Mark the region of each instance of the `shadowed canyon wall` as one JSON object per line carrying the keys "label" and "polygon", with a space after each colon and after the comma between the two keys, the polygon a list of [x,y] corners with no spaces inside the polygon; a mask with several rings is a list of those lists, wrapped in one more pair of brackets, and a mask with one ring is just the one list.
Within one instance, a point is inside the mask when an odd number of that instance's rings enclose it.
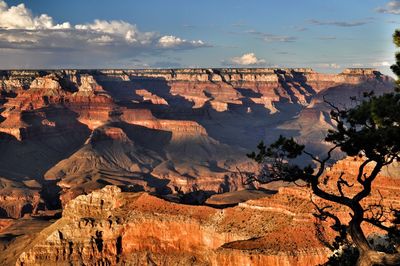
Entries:
{"label": "shadowed canyon wall", "polygon": [[[326,261],[329,251],[316,237],[309,190],[281,183],[255,190],[257,185],[244,185],[239,171],[252,171],[257,167],[245,157],[263,139],[267,144],[281,135],[292,136],[310,147],[310,151],[317,155],[324,153],[329,146],[323,141],[325,131],[333,126],[325,99],[339,107],[348,107],[354,104],[350,97],[362,97],[364,92],[384,93],[392,90],[393,80],[372,69],[347,69],[339,74],[321,74],[307,68],[297,69],[161,69],[127,70],[38,70],[0,71],[0,251],[0,264],[9,265],[165,265],[315,265]],[[375,184],[384,197],[383,205],[399,206],[398,164],[383,171]],[[343,171],[353,178],[361,159],[347,158],[339,161],[326,171],[326,175],[338,176]],[[335,212],[345,220],[349,218],[349,210],[334,205]],[[374,194],[366,204],[373,204],[381,199]],[[56,212],[62,208],[64,212],[59,220]],[[335,154],[335,159],[341,158],[342,154]],[[370,228],[365,228],[367,232],[375,232]],[[206,204],[201,206],[182,204]]]}
{"label": "shadowed canyon wall", "polygon": [[[260,140],[271,141],[281,134],[293,136],[305,144],[311,144],[311,151],[317,154],[324,152],[328,146],[323,142],[323,132],[333,126],[329,118],[329,108],[323,103],[324,98],[340,105],[351,105],[350,96],[361,96],[363,92],[374,90],[377,94],[391,90],[393,80],[372,69],[348,69],[339,74],[323,74],[305,69],[174,69],[122,70],[53,70],[0,71],[0,78],[0,192],[0,217],[20,217],[27,213],[60,207],[78,195],[87,193],[111,184],[137,191],[147,191],[159,194],[201,192],[206,196],[212,193],[234,191],[244,187],[236,170],[254,170],[254,166],[244,155],[254,149]],[[10,201],[19,202],[14,206],[8,206]]]}

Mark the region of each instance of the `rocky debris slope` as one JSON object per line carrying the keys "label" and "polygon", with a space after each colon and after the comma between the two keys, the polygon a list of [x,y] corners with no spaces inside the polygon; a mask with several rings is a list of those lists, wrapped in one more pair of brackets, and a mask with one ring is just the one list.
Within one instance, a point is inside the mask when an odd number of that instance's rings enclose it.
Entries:
{"label": "rocky debris slope", "polygon": [[[163,194],[182,192],[189,192],[195,190],[213,191],[220,192],[241,187],[237,180],[233,180],[228,176],[229,170],[233,170],[234,164],[229,168],[228,159],[234,160],[238,158],[237,151],[208,137],[204,130],[199,126],[190,127],[193,122],[188,122],[189,126],[183,129],[184,131],[174,129],[174,121],[154,121],[155,125],[150,125],[146,122],[146,130],[133,124],[116,123],[112,126],[100,127],[93,131],[83,147],[68,158],[61,161],[46,172],[44,176],[46,180],[53,180],[57,181],[62,190],[61,200],[63,204],[80,194],[85,194],[109,184],[128,186],[138,189]],[[138,132],[150,136],[154,134],[151,140],[135,142]],[[216,161],[215,166],[202,165],[198,162],[203,158]],[[171,134],[157,136],[158,132],[153,130],[153,126],[160,127]],[[226,158],[219,164],[217,163],[220,158]],[[163,152],[159,153],[162,146],[164,146]],[[196,176],[202,176],[198,180]],[[179,137],[182,133],[184,137]]]}
{"label": "rocky debris slope", "polygon": [[151,183],[151,179],[147,180],[142,176],[150,173],[151,169],[155,167],[161,160],[157,154],[143,149],[139,147],[131,140],[128,137],[122,129],[117,127],[103,127],[95,129],[83,147],[68,158],[61,161],[45,173],[44,177],[48,180],[56,180],[62,191],[61,200],[63,205],[71,199],[79,195],[88,193],[94,190],[101,188],[107,184],[124,185],[136,184],[141,190],[156,191],[156,185]]}

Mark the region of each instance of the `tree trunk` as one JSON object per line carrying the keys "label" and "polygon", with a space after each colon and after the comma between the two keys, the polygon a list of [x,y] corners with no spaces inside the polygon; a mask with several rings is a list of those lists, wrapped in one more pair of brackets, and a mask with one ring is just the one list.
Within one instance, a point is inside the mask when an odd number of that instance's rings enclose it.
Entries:
{"label": "tree trunk", "polygon": [[367,240],[361,228],[361,222],[354,216],[350,224],[349,233],[354,243],[358,249],[360,254],[357,262],[357,266],[362,266],[385,265],[400,265],[400,253],[392,254],[388,254],[383,252],[379,252],[372,249]]}
{"label": "tree trunk", "polygon": [[358,218],[356,211],[355,214],[352,220],[349,225],[349,233],[351,237],[353,242],[358,249],[360,254],[358,259],[357,266],[368,266],[372,265],[372,261],[371,263],[369,259],[370,255],[371,254],[369,253],[373,251],[370,246],[361,228],[361,219]]}
{"label": "tree trunk", "polygon": [[365,266],[380,265],[384,265],[391,266],[400,265],[400,255],[399,253],[393,254],[389,254],[382,252],[374,251],[372,250],[368,252],[360,252],[360,256],[357,262],[357,266]]}

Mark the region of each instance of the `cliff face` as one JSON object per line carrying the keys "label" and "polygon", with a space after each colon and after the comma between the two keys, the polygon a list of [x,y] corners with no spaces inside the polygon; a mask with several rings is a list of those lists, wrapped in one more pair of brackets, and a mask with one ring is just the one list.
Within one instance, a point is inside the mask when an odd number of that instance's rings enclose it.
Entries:
{"label": "cliff face", "polygon": [[12,134],[18,139],[22,138],[20,133],[12,133],[27,128],[19,114],[23,112],[29,112],[59,104],[67,107],[78,114],[78,120],[93,129],[103,124],[110,119],[109,114],[113,109],[114,101],[123,102],[123,106],[128,105],[145,106],[158,116],[181,120],[183,115],[190,120],[208,117],[218,118],[219,113],[230,112],[256,113],[263,112],[265,116],[276,113],[286,113],[288,108],[297,108],[315,106],[316,102],[313,98],[321,99],[319,92],[329,89],[337,89],[343,86],[347,86],[347,93],[353,95],[352,86],[362,85],[372,89],[379,85],[378,93],[390,84],[390,79],[371,69],[346,69],[342,74],[320,74],[308,69],[183,69],[179,70],[118,70],[76,71],[72,70],[58,71],[2,71],[0,91],[4,93],[14,93],[17,97],[8,97],[1,115],[5,118],[11,116],[10,121],[5,121],[0,125],[3,132]]}
{"label": "cliff face", "polygon": [[[280,101],[287,101],[293,104],[307,105],[313,95],[327,88],[345,84],[358,84],[368,81],[379,79],[383,82],[388,82],[389,78],[382,75],[378,72],[371,69],[346,69],[341,75],[316,73],[311,69],[181,69],[179,70],[119,70],[97,71],[102,74],[98,78],[107,84],[111,82],[119,81],[126,84],[130,81],[137,84],[138,88],[143,87],[151,91],[161,87],[168,87],[170,95],[163,93],[172,100],[176,96],[180,96],[195,108],[200,108],[209,103],[213,109],[219,112],[231,110],[230,105],[242,105],[244,99],[257,104],[261,104],[271,113],[278,111],[279,107],[275,106]],[[122,99],[130,98],[126,93],[114,90],[115,97]],[[163,94],[161,90],[157,89],[156,95]],[[137,90],[136,94],[143,94],[143,90]],[[155,85],[152,89],[150,84]]]}
{"label": "cliff face", "polygon": [[[63,212],[63,218],[41,232],[28,248],[18,258],[17,265],[51,265],[67,263],[92,265],[101,263],[105,265],[157,265],[161,264],[176,265],[313,265],[323,262],[326,258],[327,251],[322,248],[311,232],[306,231],[312,226],[312,222],[299,222],[279,210],[269,210],[256,213],[245,205],[222,210],[201,206],[197,207],[181,205],[167,202],[144,193],[122,193],[118,188],[109,186],[99,191],[93,192],[86,196],[80,196],[68,203]],[[285,220],[289,222],[283,228],[274,228],[274,223]],[[276,235],[286,230],[286,243]],[[300,232],[309,236],[299,238]]]}
{"label": "cliff face", "polygon": [[[66,203],[61,219],[43,229],[44,225],[38,225],[28,220],[0,220],[0,243],[14,234],[15,240],[9,242],[0,252],[0,264],[9,265],[42,265],[62,265],[66,264],[81,265],[210,265],[317,265],[326,261],[330,253],[316,237],[315,226],[314,207],[310,200],[310,189],[280,183],[276,193],[261,190],[253,191],[239,191],[213,196],[207,203],[215,206],[219,204],[219,209],[203,206],[184,205],[170,202],[144,192],[123,192],[117,186],[109,186],[86,195],[77,196]],[[374,184],[377,193],[372,194],[368,201],[362,201],[364,207],[378,202],[386,208],[400,208],[399,191],[400,180],[395,167],[382,172],[377,178]],[[350,183],[356,183],[356,171],[361,163],[360,158],[346,158],[327,169],[326,173],[332,180],[345,170],[345,179]],[[118,139],[127,141],[126,136],[122,131],[114,128],[108,128],[92,137],[96,139]],[[331,209],[342,221],[349,221],[351,212],[345,207],[334,204]],[[383,233],[364,222],[363,229],[369,235]],[[334,235],[329,223],[323,223],[327,239],[333,239]],[[321,207],[332,204],[313,196],[313,201]],[[21,221],[20,229],[16,231],[14,224]],[[336,186],[329,188],[333,193],[338,193]],[[351,190],[355,192],[360,188],[355,185]],[[30,229],[40,232],[30,233]],[[44,218],[37,220],[43,223]],[[32,187],[33,183],[26,183]],[[222,207],[228,205],[235,207]]]}
{"label": "cliff face", "polygon": [[[342,98],[361,95],[363,91],[375,90],[377,94],[392,90],[392,81],[378,72],[370,69],[349,69],[340,74],[319,74],[310,69],[179,69],[151,70],[92,70],[0,71],[0,149],[5,152],[0,153],[0,176],[23,187],[20,182],[32,179],[40,185],[34,192],[49,206],[48,201],[58,194],[44,191],[46,187],[60,188],[62,205],[79,194],[85,194],[109,184],[128,186],[160,194],[185,193],[201,190],[209,193],[234,191],[243,187],[236,168],[253,170],[254,166],[244,155],[254,149],[261,139],[268,143],[280,134],[291,135],[312,146],[317,155],[327,149],[321,132],[333,126],[329,118],[329,110],[322,100],[324,95],[335,103],[347,102]],[[24,202],[36,207],[37,198],[30,195],[30,188],[20,190],[18,197],[24,207]],[[21,216],[14,211],[5,211],[2,216]]]}
{"label": "cliff face", "polygon": [[[259,191],[242,191],[218,195],[207,203],[214,204],[234,204],[234,207],[216,209],[205,206],[194,206],[172,203],[143,192],[138,193],[122,192],[120,188],[109,186],[86,195],[79,196],[67,203],[62,214],[62,218],[42,231],[18,255],[17,265],[61,265],[65,263],[93,265],[97,264],[110,265],[276,265],[317,265],[326,261],[329,252],[316,237],[315,226],[314,207],[310,200],[311,194],[309,189],[302,186],[280,186],[276,194]],[[373,194],[368,201],[361,202],[365,206],[379,202],[385,207],[399,208],[400,204],[398,200],[400,180],[392,175],[396,169],[390,169],[378,176],[374,185],[381,192]],[[345,179],[352,183],[356,178],[356,171],[362,161],[358,158],[347,158],[327,169],[326,174],[333,178],[342,171],[346,171]],[[343,221],[350,220],[350,211],[345,207],[334,204],[331,209]],[[370,236],[382,232],[364,222],[363,229]],[[327,239],[333,239],[334,235],[329,223],[323,223]],[[321,207],[333,204],[313,196],[313,201]],[[359,189],[356,185],[353,190]]]}

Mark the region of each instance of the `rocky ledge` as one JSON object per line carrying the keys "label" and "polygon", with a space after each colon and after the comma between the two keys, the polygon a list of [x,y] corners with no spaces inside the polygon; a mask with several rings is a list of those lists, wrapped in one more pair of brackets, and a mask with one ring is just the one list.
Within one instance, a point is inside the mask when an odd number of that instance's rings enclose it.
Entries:
{"label": "rocky ledge", "polygon": [[190,206],[171,203],[145,193],[133,193],[123,192],[115,186],[108,186],[85,196],[80,196],[69,202],[65,208],[62,218],[41,232],[18,258],[17,265],[61,265],[65,264],[102,265],[314,265],[324,262],[328,252],[321,245],[313,234],[311,216],[308,220],[299,222],[286,212],[275,209],[257,211],[244,205],[222,210],[203,206]]}

